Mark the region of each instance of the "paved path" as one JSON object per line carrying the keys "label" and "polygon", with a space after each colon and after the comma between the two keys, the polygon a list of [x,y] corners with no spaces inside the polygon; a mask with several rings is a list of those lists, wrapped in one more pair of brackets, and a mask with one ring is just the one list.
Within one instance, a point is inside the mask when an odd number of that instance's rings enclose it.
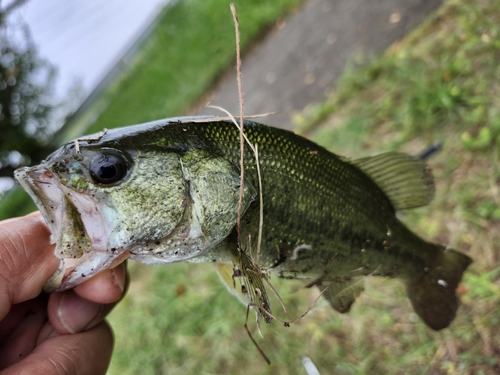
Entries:
{"label": "paved path", "polygon": [[[243,61],[242,73],[244,94],[245,114],[253,114],[280,111],[280,113],[266,118],[261,121],[267,124],[290,129],[293,125],[290,118],[294,111],[300,111],[310,103],[321,102],[334,87],[335,82],[341,75],[348,60],[360,53],[367,54],[380,53],[394,42],[400,39],[427,16],[441,5],[442,0],[309,0],[299,12],[290,16],[283,24],[268,35]],[[224,107],[234,114],[239,113],[237,86],[234,73],[229,78],[225,78],[211,95],[210,100],[212,104]],[[218,114],[213,110],[200,108],[198,114]]]}

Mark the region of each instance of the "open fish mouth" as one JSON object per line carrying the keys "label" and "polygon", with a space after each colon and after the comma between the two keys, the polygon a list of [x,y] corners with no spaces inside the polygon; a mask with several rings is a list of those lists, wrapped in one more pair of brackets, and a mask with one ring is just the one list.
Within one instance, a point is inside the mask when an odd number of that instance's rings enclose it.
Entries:
{"label": "open fish mouth", "polygon": [[35,167],[31,168],[26,167],[16,170],[15,178],[31,197],[41,212],[51,232],[51,244],[55,244],[56,240],[55,235],[61,232],[62,218],[62,202],[61,191],[58,182],[52,172],[48,170]]}
{"label": "open fish mouth", "polygon": [[128,252],[118,249],[107,251],[107,237],[109,229],[103,214],[88,195],[71,190],[62,184],[52,171],[43,164],[32,167],[26,167],[18,169],[15,174],[15,178],[28,193],[41,212],[51,232],[51,243],[56,245],[55,255],[61,260],[57,270],[44,286],[45,292],[62,291],[74,287],[102,270],[113,267],[128,257]]}

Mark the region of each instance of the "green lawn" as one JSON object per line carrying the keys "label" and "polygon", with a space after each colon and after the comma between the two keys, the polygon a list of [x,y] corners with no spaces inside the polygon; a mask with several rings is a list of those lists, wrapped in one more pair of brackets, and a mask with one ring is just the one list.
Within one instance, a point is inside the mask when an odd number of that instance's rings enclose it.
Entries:
{"label": "green lawn", "polygon": [[[358,62],[342,79],[332,97],[309,113],[297,115],[297,122],[302,132],[339,154],[355,158],[390,150],[417,153],[428,144],[438,140],[444,142],[443,151],[430,160],[436,180],[437,197],[428,207],[401,213],[401,217],[411,228],[425,237],[468,253],[475,261],[459,290],[463,304],[452,327],[437,333],[426,328],[413,313],[401,285],[395,280],[371,279],[365,292],[347,316],[335,313],[321,300],[305,318],[287,329],[277,322],[262,327],[263,338],[259,337],[251,314],[250,325],[258,342],[273,364],[266,365],[244,331],[245,307],[227,293],[210,265],[131,266],[132,281],[129,294],[110,316],[116,334],[116,347],[110,370],[111,374],[306,374],[300,362],[303,356],[309,356],[323,374],[500,374],[500,210],[500,8],[497,0],[447,1],[439,13],[379,58]],[[301,283],[271,279],[291,311],[286,316],[278,310],[279,304],[274,301],[274,311],[279,316],[291,319],[303,313],[316,297],[316,292],[304,289]],[[132,123],[172,114],[149,111],[129,118],[119,117],[119,124]],[[124,99],[116,98],[118,103],[125,103],[133,92],[124,90]],[[113,113],[120,117],[118,105],[116,111],[101,117],[110,121]],[[226,11],[219,21],[230,23],[230,15]],[[150,98],[151,104],[161,100]],[[229,26],[226,32],[233,36]]]}

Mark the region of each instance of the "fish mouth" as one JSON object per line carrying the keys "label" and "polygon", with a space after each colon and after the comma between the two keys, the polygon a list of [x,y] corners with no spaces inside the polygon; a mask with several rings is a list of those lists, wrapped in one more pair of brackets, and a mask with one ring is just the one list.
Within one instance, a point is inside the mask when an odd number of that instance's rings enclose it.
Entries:
{"label": "fish mouth", "polygon": [[42,214],[51,232],[51,244],[55,244],[57,239],[56,234],[61,233],[62,221],[62,203],[61,190],[57,181],[52,172],[46,169],[42,169],[35,167],[24,167],[15,170],[15,178],[18,182],[30,196]]}
{"label": "fish mouth", "polygon": [[58,269],[47,282],[44,287],[45,292],[62,291],[74,287],[101,271],[116,266],[128,257],[128,251],[121,249],[113,249],[113,251],[107,251],[107,235],[109,231],[103,214],[89,197],[83,193],[79,193],[69,189],[43,164],[38,166],[21,168],[15,171],[15,178],[31,197],[40,211],[51,232],[51,244],[56,243],[55,256],[61,260]]}

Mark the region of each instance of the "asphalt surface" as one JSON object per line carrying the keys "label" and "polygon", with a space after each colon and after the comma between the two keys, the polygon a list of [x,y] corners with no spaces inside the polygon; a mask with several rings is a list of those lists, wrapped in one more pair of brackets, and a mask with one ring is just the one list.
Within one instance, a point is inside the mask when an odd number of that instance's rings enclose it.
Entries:
{"label": "asphalt surface", "polygon": [[[442,4],[442,0],[310,0],[297,12],[282,22],[257,46],[242,60],[242,71],[245,115],[249,115],[279,111],[279,113],[258,121],[271,125],[289,129],[293,127],[291,119],[294,112],[302,111],[307,105],[320,102],[334,89],[336,80],[341,76],[347,63],[358,55],[369,55],[381,53],[392,44],[402,38]],[[220,106],[235,114],[239,114],[239,108],[236,77],[235,72],[222,80],[208,98],[212,105]],[[212,109],[202,107],[197,110],[198,114],[221,115]]]}

